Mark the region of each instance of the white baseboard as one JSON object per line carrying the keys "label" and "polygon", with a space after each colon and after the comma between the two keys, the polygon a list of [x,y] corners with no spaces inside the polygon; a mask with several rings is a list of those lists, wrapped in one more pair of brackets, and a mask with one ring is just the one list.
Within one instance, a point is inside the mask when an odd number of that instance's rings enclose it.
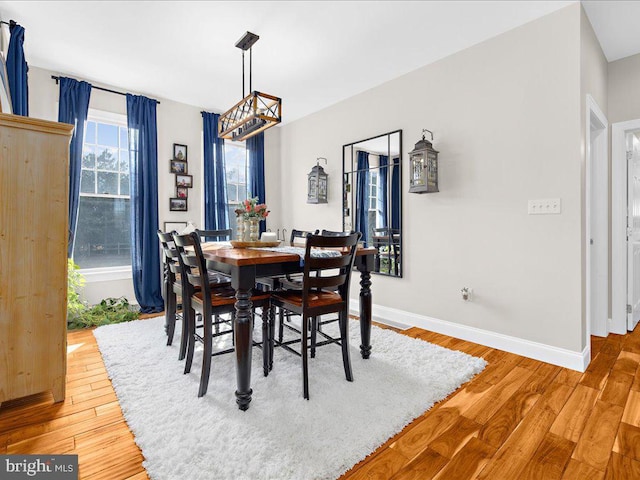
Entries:
{"label": "white baseboard", "polygon": [[[582,372],[585,371],[590,361],[590,346],[586,347],[582,352],[578,352],[489,331],[400,310],[373,304],[373,317],[374,321],[402,329],[406,329],[413,326],[468,341],[505,351],[562,367]],[[350,312],[359,315],[359,299],[350,299]]]}

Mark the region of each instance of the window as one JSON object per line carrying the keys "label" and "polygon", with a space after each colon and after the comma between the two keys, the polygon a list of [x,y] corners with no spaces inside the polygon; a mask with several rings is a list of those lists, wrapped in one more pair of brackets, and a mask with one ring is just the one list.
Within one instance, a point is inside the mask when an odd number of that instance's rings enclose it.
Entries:
{"label": "window", "polygon": [[236,227],[236,218],[235,209],[240,208],[240,203],[248,197],[247,188],[247,167],[246,148],[244,143],[240,143],[225,141],[225,160],[228,202],[229,210],[229,226],[235,233]]}
{"label": "window", "polygon": [[130,249],[131,241],[130,232],[129,165],[128,142],[128,133],[124,116],[110,116],[104,118],[90,112],[85,131],[83,149],[78,220],[73,256],[74,260],[82,269],[93,268],[127,266],[131,264]]}
{"label": "window", "polygon": [[369,173],[370,178],[369,189],[369,211],[377,211],[378,183],[378,172],[371,170]]}

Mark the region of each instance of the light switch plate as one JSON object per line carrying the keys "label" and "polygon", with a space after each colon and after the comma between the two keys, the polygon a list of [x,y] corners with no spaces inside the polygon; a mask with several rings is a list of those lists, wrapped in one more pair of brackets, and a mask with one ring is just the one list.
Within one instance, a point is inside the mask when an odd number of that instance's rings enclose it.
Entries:
{"label": "light switch plate", "polygon": [[546,199],[528,200],[528,214],[533,215],[561,214],[561,198],[555,198],[553,199]]}

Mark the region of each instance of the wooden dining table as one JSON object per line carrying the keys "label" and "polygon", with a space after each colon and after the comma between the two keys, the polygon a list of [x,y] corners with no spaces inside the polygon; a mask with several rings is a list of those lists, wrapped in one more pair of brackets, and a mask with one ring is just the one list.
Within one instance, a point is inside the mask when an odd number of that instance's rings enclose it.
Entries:
{"label": "wooden dining table", "polygon": [[[237,382],[236,401],[240,410],[247,410],[251,401],[252,391],[251,386],[252,340],[252,310],[251,295],[257,279],[262,278],[303,272],[300,256],[294,253],[277,252],[265,249],[256,249],[221,247],[219,243],[202,243],[203,254],[206,260],[207,269],[222,273],[231,277],[231,285],[236,291],[236,313],[234,323],[234,332]],[[355,267],[360,273],[360,293],[359,297],[361,342],[360,351],[363,358],[368,359],[371,353],[370,337],[372,316],[371,274],[374,264],[375,248],[359,247],[356,252]],[[263,326],[263,344],[266,332]],[[267,324],[263,319],[263,325]]]}

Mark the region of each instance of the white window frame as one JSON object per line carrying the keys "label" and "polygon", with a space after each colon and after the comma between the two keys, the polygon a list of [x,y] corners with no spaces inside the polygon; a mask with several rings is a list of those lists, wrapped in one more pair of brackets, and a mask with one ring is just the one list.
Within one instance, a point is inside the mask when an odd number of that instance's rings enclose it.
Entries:
{"label": "white window frame", "polygon": [[[130,264],[123,266],[103,267],[79,269],[79,271],[85,278],[87,284],[98,282],[132,279],[132,269]],[[105,122],[127,127],[127,119],[126,115],[113,112],[109,112],[90,108],[88,111],[87,121]],[[101,195],[104,197],[114,197],[111,195]]]}

